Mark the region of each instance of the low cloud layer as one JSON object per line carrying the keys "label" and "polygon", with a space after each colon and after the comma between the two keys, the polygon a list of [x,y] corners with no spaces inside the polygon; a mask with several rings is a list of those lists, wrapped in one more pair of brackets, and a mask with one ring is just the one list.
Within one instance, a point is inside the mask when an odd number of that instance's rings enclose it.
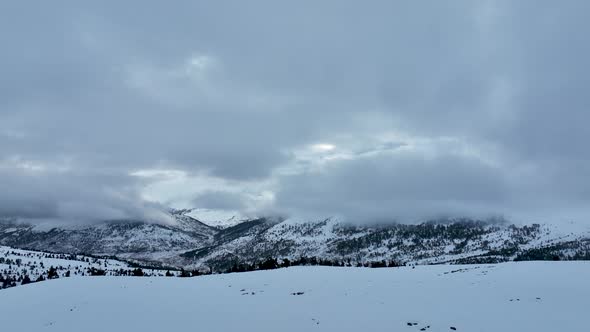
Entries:
{"label": "low cloud layer", "polygon": [[278,195],[279,203],[287,209],[292,206],[308,211],[321,211],[324,215],[343,214],[356,219],[373,218],[387,218],[391,220],[423,220],[423,218],[442,216],[494,214],[501,207],[507,203],[505,178],[499,171],[474,158],[458,156],[437,156],[427,159],[417,153],[403,151],[356,159],[331,162],[316,172],[298,174],[284,178]]}
{"label": "low cloud layer", "polygon": [[585,144],[590,140],[587,87],[590,64],[590,48],[587,42],[587,2],[513,1],[455,1],[431,4],[379,1],[370,4],[336,1],[281,4],[271,1],[215,3],[180,1],[173,4],[103,1],[99,4],[59,1],[32,6],[19,2],[0,4],[0,42],[2,46],[0,94],[0,215],[37,219],[55,218],[73,220],[130,219],[165,220],[165,206],[242,210],[249,213],[340,214],[355,219],[392,219],[411,221],[436,215],[503,216],[518,220],[587,221],[590,213],[585,204],[590,197],[590,153]]}
{"label": "low cloud layer", "polygon": [[165,213],[166,209],[159,204],[145,201],[141,198],[135,183],[131,182],[129,178],[104,174],[81,174],[70,171],[62,172],[47,170],[12,170],[0,169],[0,180],[5,187],[0,193],[0,216],[10,219],[21,219],[31,221],[54,221],[80,223],[94,222],[108,220],[143,220],[151,222],[166,223],[172,222],[171,218]]}

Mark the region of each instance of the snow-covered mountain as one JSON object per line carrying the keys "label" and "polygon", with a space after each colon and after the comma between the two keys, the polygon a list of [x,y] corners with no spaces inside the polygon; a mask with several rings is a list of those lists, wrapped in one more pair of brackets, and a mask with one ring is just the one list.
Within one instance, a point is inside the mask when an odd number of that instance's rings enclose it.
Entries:
{"label": "snow-covered mountain", "polygon": [[437,220],[415,225],[394,224],[372,225],[354,225],[346,223],[337,218],[324,218],[317,220],[294,218],[284,220],[279,218],[264,218],[245,220],[232,225],[226,224],[222,227],[209,226],[192,216],[197,216],[193,210],[179,210],[170,212],[177,222],[173,225],[150,224],[137,221],[107,221],[97,224],[62,227],[42,227],[6,220],[0,223],[0,244],[18,248],[24,248],[64,253],[82,253],[112,256],[152,266],[172,266],[190,269],[209,267],[216,269],[226,269],[236,264],[257,262],[271,257],[291,260],[303,257],[313,257],[332,262],[344,262],[349,265],[386,260],[404,264],[460,263],[490,263],[514,260],[590,259],[590,231],[583,227],[567,227],[535,224],[518,226],[507,224],[468,219]]}
{"label": "snow-covered mountain", "polygon": [[183,210],[183,214],[199,221],[209,226],[215,227],[221,229],[237,225],[238,224],[251,219],[248,217],[237,211],[218,210],[201,208],[196,208],[192,209]]}
{"label": "snow-covered mountain", "polygon": [[[269,257],[287,258],[292,260],[302,256],[319,258],[332,261],[345,261],[350,264],[392,260],[402,264],[471,263],[492,263],[513,260],[546,259],[562,259],[590,257],[590,232],[585,231],[577,233],[561,231],[559,227],[538,224],[519,226],[507,224],[497,224],[467,219],[461,219],[422,223],[417,225],[391,224],[358,226],[347,224],[336,218],[328,218],[312,221],[293,218],[278,222],[269,222],[265,220],[250,221],[225,230],[217,236],[214,245],[190,251],[182,255],[185,265],[198,264],[215,265],[254,261]],[[234,231],[241,236],[226,237],[225,233]]]}
{"label": "snow-covered mountain", "polygon": [[177,223],[170,225],[155,224],[138,221],[105,221],[100,223],[60,226],[34,225],[12,220],[5,220],[0,223],[0,244],[11,247],[55,252],[60,253],[81,253],[85,254],[115,256],[159,266],[163,261],[189,250],[212,244],[218,230],[181,213],[172,213]]}

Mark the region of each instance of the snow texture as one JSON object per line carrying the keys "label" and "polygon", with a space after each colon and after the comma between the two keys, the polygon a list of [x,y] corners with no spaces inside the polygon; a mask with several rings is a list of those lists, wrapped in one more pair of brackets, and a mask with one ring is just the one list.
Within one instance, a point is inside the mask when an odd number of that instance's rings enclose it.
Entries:
{"label": "snow texture", "polygon": [[443,331],[534,331],[538,332],[569,331],[589,331],[590,323],[587,309],[590,304],[590,262],[520,262],[491,265],[442,265],[376,269],[360,268],[301,267],[256,272],[181,278],[107,277],[62,278],[0,291],[0,308],[3,331],[170,331],[174,330],[229,331]]}

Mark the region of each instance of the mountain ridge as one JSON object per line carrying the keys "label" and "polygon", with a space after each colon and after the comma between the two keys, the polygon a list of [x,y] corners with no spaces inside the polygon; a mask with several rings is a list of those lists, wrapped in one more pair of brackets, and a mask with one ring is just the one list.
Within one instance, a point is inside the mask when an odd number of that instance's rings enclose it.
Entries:
{"label": "mountain ridge", "polygon": [[586,229],[570,232],[563,231],[557,226],[536,224],[518,226],[504,222],[463,218],[433,220],[418,224],[373,224],[355,225],[334,217],[314,219],[290,218],[261,218],[249,219],[236,224],[219,227],[208,225],[188,215],[187,210],[172,210],[171,214],[177,222],[172,225],[155,224],[138,221],[109,221],[72,227],[37,228],[33,225],[7,220],[0,222],[0,244],[17,248],[66,253],[105,255],[152,266],[171,266],[194,269],[200,268],[225,269],[236,264],[256,262],[272,257],[279,259],[296,259],[302,257],[316,257],[320,259],[358,264],[372,261],[393,260],[401,264],[478,263],[491,263],[515,260],[542,259],[583,259],[590,256],[590,232]]}

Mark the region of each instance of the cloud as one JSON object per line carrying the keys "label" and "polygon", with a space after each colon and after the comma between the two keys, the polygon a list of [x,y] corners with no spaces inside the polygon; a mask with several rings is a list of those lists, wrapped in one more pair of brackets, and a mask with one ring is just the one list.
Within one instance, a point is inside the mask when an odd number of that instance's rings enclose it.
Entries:
{"label": "cloud", "polygon": [[243,210],[247,207],[244,201],[244,196],[238,193],[234,193],[221,191],[208,191],[198,195],[193,201],[193,206],[195,207],[218,210],[236,210],[238,211]]}
{"label": "cloud", "polygon": [[[195,198],[205,205],[270,210],[414,218],[434,214],[510,213],[521,218],[539,214],[567,216],[570,211],[584,221],[588,168],[587,92],[590,51],[586,41],[588,3],[580,1],[556,4],[527,1],[458,1],[430,4],[378,1],[368,4],[337,1],[278,4],[272,1],[217,3],[181,1],[174,4],[102,1],[99,5],[65,1],[32,6],[22,3],[0,4],[0,29],[12,33],[0,35],[3,51],[0,67],[0,161],[11,164],[2,168],[2,187],[11,188],[0,195],[3,214],[81,219],[154,216],[154,205],[190,205]],[[167,176],[137,176],[138,171],[170,170]]]}
{"label": "cloud", "polygon": [[108,220],[128,220],[135,221],[140,220],[157,223],[173,223],[172,219],[166,212],[166,208],[156,203],[150,203],[142,200],[135,184],[127,177],[114,174],[102,174],[52,170],[47,168],[0,167],[0,181],[3,185],[3,189],[0,193],[0,216],[27,220],[33,222],[56,221],[76,223],[84,223]]}
{"label": "cloud", "polygon": [[404,149],[397,151],[379,151],[375,154],[365,155],[351,159],[336,159],[325,164],[318,170],[287,176],[282,180],[280,189],[277,195],[277,203],[292,214],[315,213],[321,215],[343,215],[349,219],[361,221],[374,220],[390,220],[410,222],[445,216],[491,216],[498,213],[507,200],[506,180],[502,172],[471,156],[445,152],[439,155],[429,156],[423,152],[410,149]]}

